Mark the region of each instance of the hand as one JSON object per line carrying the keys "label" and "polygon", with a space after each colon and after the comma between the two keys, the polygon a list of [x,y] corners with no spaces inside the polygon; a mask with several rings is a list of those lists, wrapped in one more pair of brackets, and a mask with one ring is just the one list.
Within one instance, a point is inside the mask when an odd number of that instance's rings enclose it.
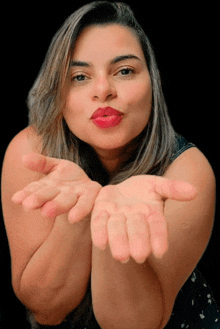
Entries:
{"label": "hand", "polygon": [[137,263],[143,263],[151,252],[158,258],[161,258],[168,249],[168,233],[166,220],[164,216],[164,204],[166,199],[171,199],[181,201],[188,201],[194,199],[196,195],[196,191],[193,186],[185,182],[171,180],[161,177],[146,175],[132,177],[117,185],[110,185],[102,188],[95,202],[91,220],[91,226],[92,238],[94,245],[101,249],[105,249],[108,242],[113,258],[123,262],[127,262],[131,256]]}
{"label": "hand", "polygon": [[12,196],[12,201],[23,206],[27,210],[41,209],[41,211],[44,216],[53,218],[64,213],[68,213],[68,219],[71,223],[79,221],[87,216],[92,210],[95,199],[101,189],[101,185],[96,182],[92,181],[80,167],[71,161],[56,159],[38,154],[32,153],[23,157],[23,164],[28,168],[34,171],[44,174],[43,178],[29,184],[23,190],[19,191]]}

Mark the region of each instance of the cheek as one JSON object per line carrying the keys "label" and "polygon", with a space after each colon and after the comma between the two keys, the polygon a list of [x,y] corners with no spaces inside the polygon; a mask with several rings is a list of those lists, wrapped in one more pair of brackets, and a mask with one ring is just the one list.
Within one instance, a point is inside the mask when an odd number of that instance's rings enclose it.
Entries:
{"label": "cheek", "polygon": [[151,85],[149,84],[143,83],[145,84],[139,83],[141,84],[137,84],[130,90],[129,94],[128,92],[126,97],[127,101],[127,104],[132,113],[136,114],[139,118],[141,115],[144,119],[144,117],[148,118],[151,112],[152,102],[152,92]]}
{"label": "cheek", "polygon": [[81,97],[77,97],[77,95],[70,93],[67,97],[64,109],[63,110],[63,115],[67,123],[67,124],[71,126],[71,130],[81,122],[82,122],[81,116],[83,112],[82,110],[83,106],[81,99]]}
{"label": "cheek", "polygon": [[144,83],[146,84],[140,84],[136,86],[137,87],[133,89],[133,96],[131,100],[130,98],[130,104],[133,116],[133,122],[134,132],[135,130],[137,135],[145,128],[149,121],[151,112],[152,104],[152,91],[151,86],[152,85]]}
{"label": "cheek", "polygon": [[[78,100],[77,102],[78,98],[74,96],[74,95],[70,93],[67,97],[65,106],[64,111],[63,110],[64,115],[68,116],[72,115],[70,116],[76,116],[78,111],[77,111],[79,103],[78,105],[78,101],[79,102]],[[74,107],[73,105],[74,103]]]}
{"label": "cheek", "polygon": [[[72,133],[78,137],[80,138],[80,136],[78,136],[83,129],[82,128],[82,124],[83,122],[80,116],[80,112],[82,112],[83,111],[79,111],[78,103],[75,98],[74,96],[74,100],[72,97],[68,97],[66,101],[65,106],[62,113],[67,125]],[[73,105],[74,103],[74,107]]]}

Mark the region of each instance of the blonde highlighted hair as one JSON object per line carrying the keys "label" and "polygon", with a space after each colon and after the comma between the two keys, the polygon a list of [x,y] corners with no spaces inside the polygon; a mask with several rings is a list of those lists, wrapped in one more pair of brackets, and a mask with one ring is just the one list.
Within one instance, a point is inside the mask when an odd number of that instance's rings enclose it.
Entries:
{"label": "blonde highlighted hair", "polygon": [[[156,62],[153,50],[148,39],[129,6],[119,2],[96,1],[82,7],[73,13],[64,23],[53,38],[44,62],[37,78],[28,96],[29,119],[29,123],[41,137],[43,142],[42,151],[48,155],[53,157],[71,160],[81,166],[92,179],[98,181],[103,185],[111,183],[116,184],[134,175],[149,174],[162,175],[170,163],[172,158],[175,142],[175,134],[169,118],[167,109],[161,86],[160,76]],[[138,147],[136,151],[131,155],[129,159],[114,176],[110,179],[108,173],[102,165],[96,153],[92,147],[77,138],[69,129],[62,115],[62,109],[65,104],[65,92],[67,85],[70,62],[76,40],[82,30],[89,25],[111,24],[115,23],[132,29],[135,33],[142,47],[146,60],[151,78],[153,98],[151,116],[149,121],[143,132],[137,137]]]}

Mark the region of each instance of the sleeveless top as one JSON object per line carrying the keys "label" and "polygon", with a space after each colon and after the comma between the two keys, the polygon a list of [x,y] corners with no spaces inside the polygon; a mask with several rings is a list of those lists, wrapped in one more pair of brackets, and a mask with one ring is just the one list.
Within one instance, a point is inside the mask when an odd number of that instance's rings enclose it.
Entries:
{"label": "sleeveless top", "polygon": [[[185,283],[179,292],[176,299],[172,314],[168,323],[164,329],[179,329],[183,328],[188,329],[220,329],[220,311],[214,299],[212,291],[200,272],[196,268]],[[70,314],[66,318],[60,325],[52,326],[41,325],[36,323],[31,313],[28,314],[32,329],[101,329],[96,320],[93,312],[91,292],[91,286],[90,284],[86,295],[80,305]],[[176,135],[176,140],[175,149],[172,160],[173,161],[186,150],[196,146],[189,142],[183,137],[177,134]]]}

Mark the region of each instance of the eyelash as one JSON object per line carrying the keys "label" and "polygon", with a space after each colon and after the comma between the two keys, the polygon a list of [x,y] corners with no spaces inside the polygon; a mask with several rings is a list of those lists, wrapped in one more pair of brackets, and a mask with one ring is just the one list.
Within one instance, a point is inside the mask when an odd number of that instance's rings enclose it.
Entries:
{"label": "eyelash", "polygon": [[[117,72],[116,76],[117,74],[118,76],[120,72],[122,77],[123,75],[124,77],[132,75],[135,73],[134,69],[127,67],[125,67],[121,69]],[[82,83],[83,82],[86,80],[86,75],[84,74],[79,74],[77,75],[71,78],[73,79],[70,79],[74,82]],[[123,71],[127,71],[130,73],[128,74],[122,74]],[[83,80],[80,79],[83,78]]]}
{"label": "eyelash", "polygon": [[77,79],[81,77],[86,78],[86,75],[82,74],[79,74],[77,75],[71,78],[73,79],[71,79],[74,83],[74,81],[77,82],[83,82],[86,80],[79,80]]}
{"label": "eyelash", "polygon": [[124,75],[122,74],[122,76],[126,76],[131,75],[135,73],[134,69],[127,67],[125,67],[121,69],[118,73],[122,73],[123,70],[124,71],[128,71],[131,73],[129,74]]}

